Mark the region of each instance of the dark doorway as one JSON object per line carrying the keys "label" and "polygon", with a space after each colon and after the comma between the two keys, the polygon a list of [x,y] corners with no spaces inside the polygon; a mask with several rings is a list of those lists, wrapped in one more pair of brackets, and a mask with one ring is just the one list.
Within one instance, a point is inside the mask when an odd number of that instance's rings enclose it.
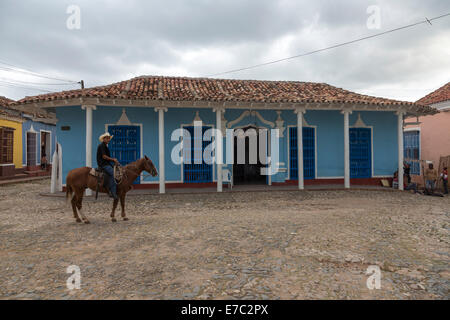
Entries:
{"label": "dark doorway", "polygon": [[41,131],[41,135],[40,139],[41,143],[41,163],[44,156],[46,160],[50,159],[51,155],[50,146],[51,146],[50,139],[50,133],[48,132]]}
{"label": "dark doorway", "polygon": [[27,166],[31,167],[36,166],[36,158],[37,154],[36,137],[37,133],[33,132],[27,132],[26,137],[27,135],[26,143],[27,143],[26,147],[27,157]]}
{"label": "dark doorway", "polygon": [[[266,175],[261,175],[261,168],[266,166],[262,163],[261,163],[259,155],[260,151],[260,138],[259,129],[253,126],[249,126],[242,129],[241,134],[236,134],[234,138],[234,154],[233,177],[233,181],[235,185],[252,184],[266,184]],[[253,151],[256,150],[256,154],[250,154],[250,142],[256,143],[256,148],[252,147]],[[242,154],[239,162],[238,149],[245,150],[245,158]],[[243,148],[239,146],[243,144]]]}

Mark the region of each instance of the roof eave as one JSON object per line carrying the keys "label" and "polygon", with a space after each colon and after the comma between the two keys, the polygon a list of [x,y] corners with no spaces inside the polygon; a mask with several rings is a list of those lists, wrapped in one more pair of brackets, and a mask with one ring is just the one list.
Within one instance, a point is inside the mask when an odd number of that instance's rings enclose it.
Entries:
{"label": "roof eave", "polygon": [[203,108],[224,107],[232,109],[293,109],[299,107],[306,107],[307,109],[326,110],[340,110],[345,109],[375,111],[397,111],[402,110],[411,115],[424,115],[437,113],[438,111],[432,107],[420,105],[412,103],[408,104],[376,104],[352,102],[308,102],[304,101],[284,102],[273,102],[247,101],[234,100],[222,101],[200,100],[173,100],[151,99],[134,99],[116,98],[94,97],[76,97],[65,99],[57,99],[45,101],[22,103],[14,103],[19,107],[26,107],[31,105],[37,108],[41,108],[46,109],[72,106],[91,105],[111,106],[124,107],[130,106],[139,107],[192,107]]}

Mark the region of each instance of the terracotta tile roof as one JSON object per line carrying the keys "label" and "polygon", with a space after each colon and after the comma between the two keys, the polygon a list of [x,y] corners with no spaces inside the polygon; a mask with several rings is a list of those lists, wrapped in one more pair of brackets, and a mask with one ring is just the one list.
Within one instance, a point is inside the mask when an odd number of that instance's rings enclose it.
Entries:
{"label": "terracotta tile roof", "polygon": [[6,119],[16,121],[21,121],[22,119],[20,112],[10,107],[11,103],[15,101],[10,99],[3,96],[0,96],[0,116],[4,119]]}
{"label": "terracotta tile roof", "polygon": [[370,96],[355,93],[323,83],[318,83],[291,81],[274,81],[242,80],[199,78],[152,76],[143,76],[103,86],[52,93],[29,97],[19,100],[17,104],[25,104],[37,102],[55,101],[73,98],[109,98],[116,99],[149,100],[194,101],[205,101],[218,102],[233,101],[237,102],[298,103],[316,102],[321,103],[342,103],[369,104],[383,106],[405,106],[419,106],[415,103]]}
{"label": "terracotta tile roof", "polygon": [[7,98],[3,96],[0,96],[0,106],[3,107],[8,107],[12,102],[13,104],[14,100]]}
{"label": "terracotta tile roof", "polygon": [[449,82],[443,86],[435,91],[434,91],[417,101],[417,103],[425,105],[429,105],[450,100],[450,82]]}
{"label": "terracotta tile roof", "polygon": [[[2,115],[19,119],[26,121],[26,118],[33,120],[50,124],[56,124],[56,119],[55,115],[46,111],[41,109],[33,108],[30,106],[17,106],[17,104],[14,100],[7,98],[3,96],[0,96],[0,115]],[[28,117],[24,117],[23,115],[28,115]]]}

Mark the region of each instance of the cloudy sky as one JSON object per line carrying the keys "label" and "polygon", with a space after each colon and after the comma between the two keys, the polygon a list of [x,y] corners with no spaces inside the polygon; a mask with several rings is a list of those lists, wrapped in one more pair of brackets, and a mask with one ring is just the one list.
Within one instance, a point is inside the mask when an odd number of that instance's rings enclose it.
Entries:
{"label": "cloudy sky", "polygon": [[[44,93],[38,89],[56,91],[80,87],[75,84],[49,85],[63,82],[32,76],[26,73],[14,71],[18,67],[52,77],[78,81],[83,78],[87,87],[106,84],[142,75],[165,75],[202,77],[303,53],[392,29],[450,12],[450,2],[445,0],[351,0],[347,1],[241,0],[155,0],[99,1],[56,0],[50,1],[0,0],[0,94],[14,99]],[[450,81],[450,15],[442,19],[360,42],[307,56],[258,68],[217,76],[226,78],[273,80],[290,80],[323,82],[361,93],[405,100],[414,101]],[[80,11],[79,30],[77,27],[76,12],[70,10],[74,4]]]}

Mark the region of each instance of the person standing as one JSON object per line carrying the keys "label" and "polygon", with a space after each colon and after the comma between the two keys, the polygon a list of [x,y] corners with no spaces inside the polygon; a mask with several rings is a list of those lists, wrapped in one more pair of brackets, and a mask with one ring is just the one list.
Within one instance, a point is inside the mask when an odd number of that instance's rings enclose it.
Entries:
{"label": "person standing", "polygon": [[98,167],[102,169],[106,173],[105,177],[107,180],[107,187],[111,197],[116,200],[118,199],[116,190],[117,188],[116,182],[114,178],[114,174],[113,163],[118,165],[119,163],[116,158],[111,158],[110,153],[110,149],[109,151],[108,145],[110,141],[113,137],[107,132],[98,137],[101,143],[98,145],[97,152],[97,161]]}
{"label": "person standing", "polygon": [[426,168],[424,173],[426,188],[428,192],[434,193],[435,183],[437,179],[437,170],[435,169],[434,168],[432,163],[430,163],[427,169]]}
{"label": "person standing", "polygon": [[443,181],[444,190],[444,194],[448,194],[448,172],[447,167],[444,167],[442,172],[440,176]]}
{"label": "person standing", "polygon": [[407,184],[409,185],[411,182],[411,178],[410,171],[411,169],[410,164],[405,161],[404,162],[404,177],[406,177]]}

